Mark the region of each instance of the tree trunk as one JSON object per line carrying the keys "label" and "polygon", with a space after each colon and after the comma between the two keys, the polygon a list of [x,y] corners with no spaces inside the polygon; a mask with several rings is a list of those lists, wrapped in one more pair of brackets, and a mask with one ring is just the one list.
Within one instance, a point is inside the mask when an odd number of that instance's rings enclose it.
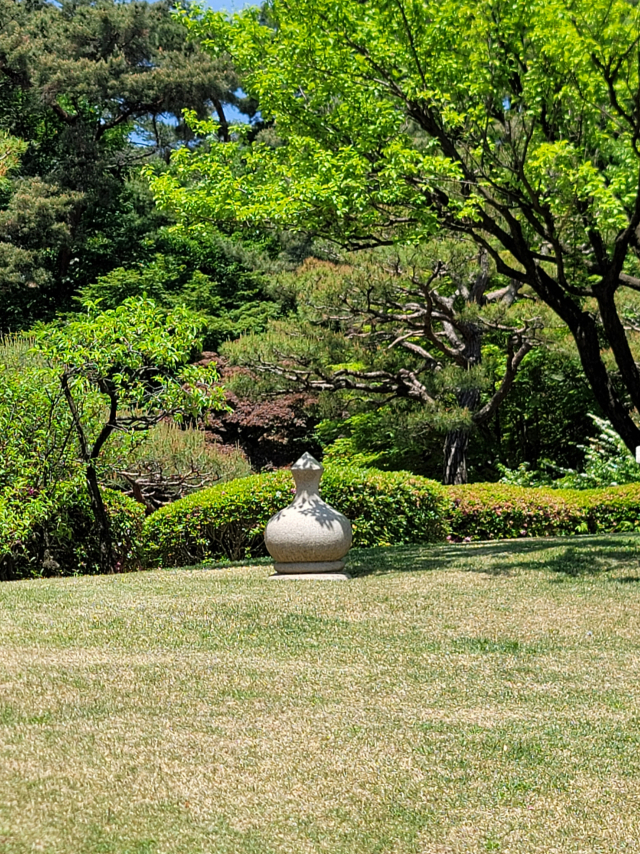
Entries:
{"label": "tree trunk", "polygon": [[86,471],[86,478],[92,511],[99,530],[100,556],[100,568],[102,573],[112,573],[114,570],[113,543],[110,523],[99,486],[96,470],[93,464],[88,464]]}
{"label": "tree trunk", "polygon": [[[632,453],[640,443],[640,429],[634,422],[627,406],[616,390],[612,374],[607,368],[601,354],[602,347],[595,318],[574,302],[542,268],[536,267],[536,273],[529,282],[538,295],[569,327],[577,347],[583,369],[596,399],[604,414]],[[640,393],[636,387],[637,369],[628,362],[633,360],[627,343],[616,339],[625,333],[616,311],[615,304],[601,296],[599,303],[604,331],[610,344],[626,390],[631,400],[640,402]]]}
{"label": "tree trunk", "polygon": [[[443,483],[447,485],[455,485],[468,483],[467,462],[467,455],[470,433],[470,428],[466,426],[461,426],[448,431],[445,439],[444,448]],[[462,409],[467,409],[469,413],[473,413],[477,408],[480,401],[480,391],[476,387],[466,389],[459,389],[456,393],[457,405]],[[479,346],[478,342],[478,356],[475,364],[480,364]]]}
{"label": "tree trunk", "polygon": [[453,485],[464,484],[468,482],[467,467],[467,452],[469,440],[469,431],[465,428],[457,428],[448,432],[445,439],[444,450],[443,483],[446,485]]}
{"label": "tree trunk", "polygon": [[601,356],[601,351],[595,321],[586,314],[581,317],[581,323],[573,326],[568,324],[577,346],[583,369],[596,399],[606,416],[632,453],[640,443],[640,430],[631,417],[629,410],[616,391],[611,374],[607,370]]}
{"label": "tree trunk", "polygon": [[102,447],[115,428],[116,424],[117,398],[112,389],[102,387],[99,389],[110,396],[110,410],[108,423],[104,425],[94,445],[93,450],[89,451],[87,440],[76,404],[72,392],[70,382],[70,373],[64,372],[60,379],[62,389],[70,410],[79,442],[81,453],[86,467],[85,472],[91,507],[99,532],[100,554],[100,568],[102,573],[109,573],[114,571],[113,542],[109,520],[100,490],[95,465],[95,461]]}

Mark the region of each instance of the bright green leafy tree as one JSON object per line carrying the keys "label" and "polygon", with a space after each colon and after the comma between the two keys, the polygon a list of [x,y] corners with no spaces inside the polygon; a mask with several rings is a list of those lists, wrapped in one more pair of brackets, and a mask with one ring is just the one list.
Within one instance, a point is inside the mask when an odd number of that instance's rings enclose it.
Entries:
{"label": "bright green leafy tree", "polygon": [[[166,311],[147,298],[131,298],[115,309],[101,311],[98,304],[88,303],[85,315],[40,328],[36,333],[35,350],[58,376],[60,391],[68,409],[86,479],[93,513],[101,534],[101,562],[103,571],[113,570],[113,558],[111,532],[99,485],[98,467],[105,444],[115,432],[143,434],[163,419],[194,416],[206,409],[224,408],[224,392],[216,382],[218,378],[214,368],[201,368],[190,363],[200,350],[201,319],[182,307]],[[85,408],[85,400],[94,400],[96,393],[101,398],[104,415],[97,426],[93,410],[90,418]]]}
{"label": "bright green leafy tree", "polygon": [[253,140],[238,128],[234,141],[220,144],[214,134],[208,151],[175,153],[172,172],[155,177],[152,188],[161,206],[178,214],[185,226],[200,228],[219,222],[293,228],[328,237],[351,249],[399,243],[419,243],[438,230],[468,237],[491,256],[499,274],[527,289],[557,313],[573,335],[583,368],[601,409],[630,449],[640,444],[640,430],[631,414],[640,411],[640,370],[636,362],[640,280],[640,7],[625,0],[445,0],[375,0],[365,3],[354,0],[269,0],[261,12],[251,9],[230,20],[213,12],[184,16],[188,26],[214,56],[225,46],[243,73],[243,88],[259,101],[261,114],[273,127]]}
{"label": "bright green leafy tree", "polygon": [[206,350],[217,350],[224,341],[245,333],[262,330],[269,318],[278,314],[279,306],[267,291],[268,278],[260,267],[268,263],[268,259],[219,234],[187,237],[164,230],[157,234],[153,242],[157,251],[151,259],[145,259],[130,267],[118,267],[80,290],[81,298],[92,301],[99,299],[103,308],[115,308],[128,297],[146,295],[165,307],[183,305],[200,313],[204,320],[203,345]]}

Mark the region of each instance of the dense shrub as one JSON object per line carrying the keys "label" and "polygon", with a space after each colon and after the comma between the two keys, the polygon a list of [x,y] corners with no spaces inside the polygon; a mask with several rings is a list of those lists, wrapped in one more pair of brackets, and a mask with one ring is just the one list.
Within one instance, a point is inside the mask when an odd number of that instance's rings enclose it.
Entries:
{"label": "dense shrub", "polygon": [[[24,487],[39,491],[49,483],[73,479],[77,453],[70,412],[62,396],[58,391],[59,379],[32,350],[33,339],[18,336],[0,340],[0,500],[4,491]],[[94,398],[84,397],[83,406],[85,417],[99,409]],[[92,420],[91,428],[96,427]]]}
{"label": "dense shrub", "polygon": [[569,534],[624,531],[640,529],[640,483],[603,489],[563,490],[544,488],[529,488],[499,484],[473,484],[446,488],[453,501],[450,518],[450,538],[456,540],[504,539],[517,537],[563,535]]}
{"label": "dense shrub", "polygon": [[[640,484],[594,490],[566,490],[525,488],[499,484],[480,484],[443,488],[434,482],[402,472],[383,472],[371,469],[327,466],[322,482],[322,496],[352,521],[355,547],[438,542],[450,531],[449,540],[461,541],[640,530]],[[136,569],[143,565],[187,565],[210,559],[237,559],[265,555],[263,535],[268,518],[292,501],[294,490],[291,475],[287,470],[234,480],[193,494],[159,510],[144,522],[144,508],[123,494],[109,490],[104,491],[116,544],[118,570]],[[70,483],[59,485],[54,498],[45,494],[13,493],[0,500],[0,579],[99,573],[99,540],[84,487]]]}
{"label": "dense shrub", "polygon": [[580,471],[561,467],[548,460],[540,460],[537,469],[532,469],[526,461],[514,470],[498,465],[502,474],[501,482],[512,485],[531,487],[541,487],[546,486],[556,489],[594,489],[640,482],[640,467],[622,439],[607,420],[591,414],[590,418],[593,422],[597,432],[596,436],[589,438],[588,445],[577,445],[578,449],[584,452],[584,460]]}
{"label": "dense shrub", "polygon": [[161,422],[153,427],[144,438],[115,469],[113,481],[117,488],[144,504],[148,512],[219,482],[225,482],[251,475],[250,463],[240,449],[232,446],[221,446],[208,440],[205,431],[192,427],[183,427],[173,422]]}
{"label": "dense shrub", "polygon": [[[85,486],[74,483],[59,484],[54,494],[41,493],[33,494],[33,490],[6,493],[0,500],[0,580],[61,575],[93,574],[100,571],[99,535],[94,521]],[[103,495],[113,534],[116,569],[121,571],[139,568],[139,545],[144,518],[144,509],[132,499],[112,490],[104,490]]]}
{"label": "dense shrub", "polygon": [[[187,497],[161,509],[146,520],[143,537],[144,558],[151,565],[188,565],[208,559],[226,558],[235,559],[266,554],[263,539],[265,525],[272,515],[291,502],[294,490],[291,472],[279,471],[222,484]],[[396,545],[442,540],[446,532],[443,522],[447,505],[446,492],[434,482],[402,472],[384,472],[345,467],[327,467],[321,483],[321,492],[324,499],[351,520],[355,546]]]}

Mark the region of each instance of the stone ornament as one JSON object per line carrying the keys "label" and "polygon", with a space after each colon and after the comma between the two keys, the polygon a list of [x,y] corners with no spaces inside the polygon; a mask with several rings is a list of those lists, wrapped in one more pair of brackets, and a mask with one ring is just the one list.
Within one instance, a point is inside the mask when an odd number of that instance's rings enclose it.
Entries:
{"label": "stone ornament", "polygon": [[268,552],[274,559],[277,576],[289,576],[301,574],[340,573],[344,566],[344,558],[352,545],[352,531],[350,522],[346,517],[323,501],[319,494],[320,482],[324,468],[310,453],[305,453],[291,468],[296,487],[296,495],[292,504],[275,514],[268,522],[265,531],[265,542]]}

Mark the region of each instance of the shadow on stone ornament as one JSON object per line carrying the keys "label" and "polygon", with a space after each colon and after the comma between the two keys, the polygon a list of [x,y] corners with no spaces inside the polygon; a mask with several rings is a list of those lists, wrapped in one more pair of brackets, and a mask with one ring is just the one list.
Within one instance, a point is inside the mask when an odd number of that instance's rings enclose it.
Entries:
{"label": "shadow on stone ornament", "polygon": [[342,572],[345,564],[344,558],[352,545],[352,531],[350,522],[347,518],[322,500],[318,492],[324,466],[306,452],[291,468],[296,487],[296,496],[292,504],[275,514],[268,522],[265,531],[265,543],[268,551],[274,560],[276,573],[270,578],[339,579],[349,579],[349,574]]}

